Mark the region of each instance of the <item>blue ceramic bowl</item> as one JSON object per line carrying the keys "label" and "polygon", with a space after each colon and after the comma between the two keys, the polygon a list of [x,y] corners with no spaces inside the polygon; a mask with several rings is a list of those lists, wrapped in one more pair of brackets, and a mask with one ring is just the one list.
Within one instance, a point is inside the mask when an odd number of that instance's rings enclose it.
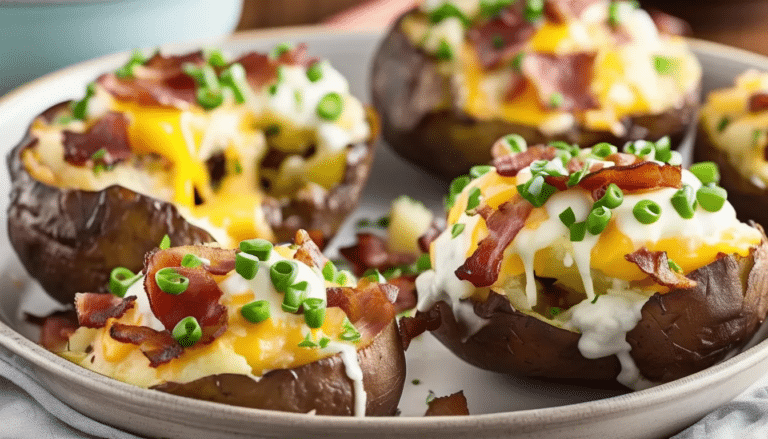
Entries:
{"label": "blue ceramic bowl", "polygon": [[109,53],[136,48],[153,47],[161,44],[200,39],[212,39],[229,33],[236,27],[242,8],[242,0],[11,0],[0,0],[0,95],[16,86],[61,67]]}

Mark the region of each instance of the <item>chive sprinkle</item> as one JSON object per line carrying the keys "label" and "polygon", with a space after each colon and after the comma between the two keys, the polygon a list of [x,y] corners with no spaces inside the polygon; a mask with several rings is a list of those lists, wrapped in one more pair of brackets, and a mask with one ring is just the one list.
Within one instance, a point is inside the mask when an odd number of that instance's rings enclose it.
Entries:
{"label": "chive sprinkle", "polygon": [[457,237],[463,232],[465,228],[465,224],[458,223],[460,224],[454,224],[452,227],[451,232],[452,238],[456,238]]}

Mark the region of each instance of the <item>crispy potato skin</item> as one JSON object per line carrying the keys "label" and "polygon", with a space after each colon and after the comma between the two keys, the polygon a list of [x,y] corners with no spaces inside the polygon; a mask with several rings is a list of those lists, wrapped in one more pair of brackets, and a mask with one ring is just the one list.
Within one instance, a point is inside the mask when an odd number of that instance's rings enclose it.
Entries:
{"label": "crispy potato skin", "polygon": [[648,139],[652,141],[669,134],[674,145],[679,144],[695,121],[700,98],[700,90],[693,90],[686,98],[682,108],[669,110],[659,115],[641,115],[626,119],[627,136],[618,137],[609,132],[587,130],[582,127],[576,127],[568,133],[554,137],[545,136],[535,127],[512,123],[497,119],[478,120],[453,106],[454,94],[450,80],[439,73],[433,58],[413,45],[399,27],[404,16],[397,21],[379,47],[374,59],[371,77],[373,104],[381,116],[383,137],[398,154],[429,172],[445,179],[450,179],[467,172],[471,166],[489,162],[491,158],[489,146],[506,134],[519,133],[531,144],[547,143],[554,140],[563,140],[585,146],[605,142],[621,145],[628,140]]}
{"label": "crispy potato skin", "polygon": [[[7,160],[11,178],[11,190],[8,214],[8,230],[11,243],[26,269],[54,299],[65,304],[73,303],[75,292],[105,292],[110,272],[114,267],[123,266],[135,272],[142,269],[144,254],[157,246],[164,235],[168,235],[175,246],[198,244],[215,241],[208,232],[187,222],[173,205],[114,185],[99,192],[53,187],[36,180],[28,173],[21,160],[21,152],[36,141],[29,133],[9,154]],[[336,232],[347,215],[356,206],[370,171],[378,138],[378,120],[374,111],[369,109],[368,114],[372,134],[369,141],[349,147],[347,169],[341,183],[326,194],[310,194],[284,203],[267,196],[263,206],[267,220],[274,230],[279,241],[290,241],[297,229],[306,228],[315,242],[322,247]],[[48,119],[67,103],[60,103],[41,114]]]}
{"label": "crispy potato skin", "polygon": [[700,127],[694,150],[694,162],[705,161],[712,161],[718,165],[721,176],[720,185],[728,191],[729,201],[733,206],[740,221],[752,220],[764,226],[768,225],[768,189],[759,188],[748,179],[743,177],[739,172],[729,161],[726,153],[714,146],[711,139],[704,129]]}
{"label": "crispy potato skin", "polygon": [[[172,394],[245,407],[303,413],[315,410],[316,414],[350,416],[354,414],[354,395],[353,383],[347,375],[339,353],[330,357],[290,370],[281,369],[268,372],[258,382],[244,375],[231,374],[213,375],[184,384],[169,382],[152,388]],[[370,345],[358,351],[358,359],[364,375],[363,384],[367,395],[366,416],[394,416],[403,389],[405,377],[405,357],[401,347],[400,337],[394,320],[375,337]]]}
{"label": "crispy potato skin", "polygon": [[[695,288],[674,290],[664,295],[656,294],[643,306],[641,319],[625,338],[632,347],[631,354],[644,377],[656,382],[668,382],[702,370],[723,359],[732,351],[747,342],[765,318],[768,308],[768,243],[764,241],[746,257],[729,255],[687,275],[699,283]],[[553,326],[513,309],[504,296],[492,294],[487,302],[474,304],[475,313],[489,320],[486,326],[462,343],[462,329],[446,302],[438,302],[433,309],[440,313],[442,324],[433,334],[459,357],[478,367],[512,375],[564,379],[615,380],[620,370],[618,359],[612,356],[592,360],[582,357],[578,349],[579,334]]]}

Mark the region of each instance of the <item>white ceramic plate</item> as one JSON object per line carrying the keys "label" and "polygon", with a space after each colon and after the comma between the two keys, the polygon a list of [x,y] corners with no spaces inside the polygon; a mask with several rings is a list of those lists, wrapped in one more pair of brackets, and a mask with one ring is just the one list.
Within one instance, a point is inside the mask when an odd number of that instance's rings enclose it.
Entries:
{"label": "white ceramic plate", "polygon": [[[618,388],[598,389],[526,379],[516,379],[476,369],[460,361],[428,335],[414,342],[408,352],[408,374],[399,417],[362,419],[301,415],[241,408],[188,399],[130,386],[90,372],[51,354],[35,344],[37,330],[23,320],[23,312],[42,314],[54,305],[26,275],[9,246],[6,229],[7,194],[0,197],[0,329],[0,354],[32,372],[40,383],[70,406],[100,421],[138,434],[176,438],[257,437],[382,437],[484,437],[660,437],[679,431],[737,395],[765,373],[761,363],[768,358],[768,343],[764,327],[746,351],[701,373],[642,392],[628,393]],[[68,68],[35,81],[0,99],[0,150],[4,155],[21,139],[33,117],[51,105],[66,99],[81,97],[85,84],[102,72],[118,67],[128,55],[113,55]],[[267,50],[284,39],[309,43],[310,53],[327,57],[349,80],[354,93],[367,98],[368,67],[381,34],[330,34],[314,29],[278,34],[273,32],[239,36],[224,44],[224,49],[233,54],[248,50]],[[406,193],[439,211],[444,190],[443,186],[382,148],[360,206],[331,247],[353,243],[356,218],[385,215],[391,198]],[[709,43],[692,42],[705,70],[704,91],[728,85],[738,73],[748,68],[768,69],[768,58]],[[442,396],[463,389],[469,403],[470,417],[422,418],[429,389]],[[3,171],[0,175],[0,194],[9,193],[8,175]]]}

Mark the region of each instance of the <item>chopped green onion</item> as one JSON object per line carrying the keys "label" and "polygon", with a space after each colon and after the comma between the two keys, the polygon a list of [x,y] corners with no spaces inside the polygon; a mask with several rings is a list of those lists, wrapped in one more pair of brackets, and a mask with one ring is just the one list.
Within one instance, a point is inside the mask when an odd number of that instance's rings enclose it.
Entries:
{"label": "chopped green onion", "polygon": [[610,1],[608,8],[608,21],[611,26],[618,26],[621,22],[620,5],[618,1]]}
{"label": "chopped green onion", "polygon": [[250,323],[259,323],[266,320],[270,317],[270,303],[266,300],[259,300],[247,304],[242,307],[240,311],[241,315]]}
{"label": "chopped green onion", "polygon": [[483,15],[487,17],[492,18],[498,16],[504,8],[514,3],[517,0],[481,0],[480,5],[480,10]]}
{"label": "chopped green onion", "polygon": [[317,344],[313,342],[310,338],[311,334],[311,331],[309,334],[308,332],[304,340],[298,344],[299,347],[312,348],[317,347]]}
{"label": "chopped green onion", "polygon": [[298,274],[298,266],[297,262],[290,260],[281,260],[272,265],[270,269],[270,278],[276,290],[283,293],[288,287],[292,285]]}
{"label": "chopped green onion", "polygon": [[486,174],[492,170],[493,169],[491,166],[485,165],[476,165],[478,166],[473,166],[470,170],[469,174],[472,179],[475,179],[480,177]]}
{"label": "chopped green onion", "polygon": [[307,69],[306,75],[310,82],[316,82],[323,78],[323,65],[321,61],[318,61],[309,66]]}
{"label": "chopped green onion", "polygon": [[584,165],[581,170],[574,173],[570,174],[569,178],[567,182],[567,187],[572,187],[578,185],[583,178],[589,173],[589,161],[585,161]]}
{"label": "chopped green onion", "polygon": [[668,259],[668,265],[670,269],[676,272],[680,273],[683,271],[681,267],[671,259]]}
{"label": "chopped green onion", "polygon": [[106,150],[105,148],[101,148],[95,152],[91,155],[91,160],[95,161],[104,159],[106,155]]}
{"label": "chopped green onion", "polygon": [[499,34],[495,34],[492,38],[492,43],[494,48],[498,50],[503,48],[505,44],[504,38],[500,35]]}
{"label": "chopped green onion", "polygon": [[693,218],[697,205],[696,193],[690,185],[685,185],[673,195],[671,199],[671,203],[681,218],[688,219]]}
{"label": "chopped green onion", "polygon": [[337,273],[337,269],[335,265],[329,259],[326,263],[322,269],[322,274],[325,280],[332,283],[335,279]]}
{"label": "chopped green onion", "polygon": [[162,251],[163,250],[170,248],[171,244],[170,237],[166,234],[161,240],[159,247]]}
{"label": "chopped green onion", "polygon": [[400,267],[391,267],[384,271],[383,275],[386,280],[403,276],[403,269]]}
{"label": "chopped green onion", "polygon": [[204,88],[199,88],[196,92],[197,101],[200,106],[207,110],[213,109],[219,106],[223,103],[224,98],[223,94],[221,90],[217,88],[213,88],[203,87]]}
{"label": "chopped green onion", "polygon": [[658,55],[653,57],[654,66],[657,72],[662,75],[670,75],[675,73],[679,71],[680,69],[681,62],[679,58],[670,57]]}
{"label": "chopped green onion", "polygon": [[591,154],[597,157],[602,158],[608,157],[610,155],[617,153],[618,149],[616,146],[606,142],[602,142],[592,147]]}
{"label": "chopped green onion", "polygon": [[622,204],[624,199],[623,192],[615,183],[611,183],[607,188],[605,193],[603,197],[595,203],[598,205],[604,206],[610,209],[614,209],[618,207]]}
{"label": "chopped green onion", "polygon": [[457,237],[463,232],[465,228],[465,224],[460,223],[458,224],[454,224],[452,227],[451,232],[452,238],[456,238]]}
{"label": "chopped green onion", "polygon": [[711,183],[719,183],[720,179],[720,175],[718,167],[716,163],[709,161],[694,164],[690,166],[690,171],[700,180],[703,185],[707,185]]}
{"label": "chopped green onion", "polygon": [[575,214],[572,208],[568,206],[568,208],[562,211],[559,215],[560,219],[565,226],[570,228],[570,226],[576,222]]}
{"label": "chopped green onion", "polygon": [[183,319],[176,324],[172,332],[172,336],[178,343],[184,347],[190,347],[199,341],[202,336],[202,329],[195,317],[190,316]]}
{"label": "chopped green onion", "polygon": [[259,258],[245,252],[237,252],[235,258],[235,269],[238,274],[245,279],[250,280],[254,279],[259,269]]}
{"label": "chopped green onion", "polygon": [[125,65],[124,65],[115,72],[119,78],[129,78],[134,76],[134,67],[138,65],[143,65],[145,62],[145,58],[143,54],[140,50],[136,49],[132,53],[131,57]]}
{"label": "chopped green onion", "polygon": [[518,153],[523,152],[527,150],[527,141],[521,135],[515,134],[504,136],[502,140],[512,153]]}
{"label": "chopped green onion", "polygon": [[317,298],[308,298],[303,301],[305,323],[311,328],[319,328],[323,325],[326,313],[326,309],[327,305],[324,299]]}
{"label": "chopped green onion", "polygon": [[268,93],[272,96],[276,95],[277,93],[278,88],[277,84],[272,84],[268,89]]}
{"label": "chopped green onion", "polygon": [[453,59],[454,55],[453,50],[450,45],[445,39],[440,41],[438,48],[435,53],[435,56],[440,60],[445,61],[449,61]]}
{"label": "chopped green onion", "polygon": [[428,253],[424,253],[417,259],[416,264],[416,271],[418,272],[422,272],[431,269],[431,259],[429,254]]}
{"label": "chopped green onion", "polygon": [[513,70],[519,73],[522,71],[523,63],[523,62],[525,58],[525,53],[521,51],[521,52],[517,53],[513,59],[512,58],[511,66]]}
{"label": "chopped green onion", "polygon": [[534,22],[538,20],[543,16],[544,8],[544,0],[527,0],[526,3],[524,13],[525,19],[529,22]]}
{"label": "chopped green onion", "polygon": [[189,253],[184,255],[181,262],[181,266],[187,268],[195,268],[202,265],[202,260],[197,256],[193,254]]}
{"label": "chopped green onion", "polygon": [[71,116],[67,115],[62,115],[56,119],[56,123],[60,125],[67,125],[72,122],[75,118]]}
{"label": "chopped green onion", "polygon": [[585,220],[581,222],[574,223],[569,227],[570,237],[570,241],[575,242],[580,242],[585,238],[587,229],[587,224]]}
{"label": "chopped green onion", "polygon": [[114,295],[118,297],[124,297],[128,289],[141,278],[141,273],[135,274],[130,270],[124,267],[116,267],[111,272],[108,287],[109,291]]}
{"label": "chopped green onion", "polygon": [[650,157],[651,159],[655,158],[655,144],[651,142],[643,140],[639,140],[632,142],[628,142],[624,147],[624,152],[638,156],[643,157]]}
{"label": "chopped green onion", "polygon": [[83,99],[79,101],[75,101],[72,105],[72,114],[75,119],[84,120],[87,118],[88,108],[88,104],[91,98],[95,95],[96,87],[94,83],[89,83],[86,88],[86,93]]}
{"label": "chopped green onion", "polygon": [[239,63],[235,63],[227,69],[222,72],[220,76],[220,80],[222,84],[230,88],[233,92],[236,103],[245,103],[245,89],[247,86],[245,77],[246,75],[244,67]]}
{"label": "chopped green onion", "polygon": [[596,303],[600,296],[599,294],[595,294],[595,296],[593,300],[592,299],[591,304],[596,304]]}
{"label": "chopped green onion", "polygon": [[163,292],[174,295],[178,295],[184,292],[188,287],[189,283],[189,279],[177,272],[174,268],[166,267],[156,272],[155,276],[155,280],[158,286]]}
{"label": "chopped green onion", "polygon": [[274,47],[268,56],[273,59],[278,59],[284,54],[293,50],[295,44],[288,42],[283,42]]}
{"label": "chopped green onion", "polygon": [[351,322],[346,317],[341,327],[345,330],[339,335],[339,339],[346,341],[357,341],[360,339],[361,335]]}
{"label": "chopped green onion", "polygon": [[455,17],[460,19],[465,26],[469,24],[469,19],[465,16],[461,10],[451,3],[445,2],[438,8],[429,13],[429,18],[432,23],[438,23],[443,20],[449,17]]}
{"label": "chopped green onion", "polygon": [[267,261],[270,257],[273,247],[272,243],[264,239],[252,239],[248,240],[240,241],[239,248],[241,251],[256,257],[262,261]]}
{"label": "chopped green onion", "polygon": [[217,49],[208,50],[206,54],[207,63],[214,67],[218,67],[222,68],[227,66],[227,61],[221,51]]}
{"label": "chopped green onion", "polygon": [[723,132],[728,126],[731,122],[731,119],[727,116],[723,116],[719,122],[717,126],[717,131],[719,132]]}
{"label": "chopped green onion", "polygon": [[426,404],[429,405],[435,400],[436,396],[433,391],[430,390],[426,398]]}
{"label": "chopped green onion", "polygon": [[384,277],[380,272],[378,269],[370,268],[363,273],[363,278],[367,278],[373,282],[378,282]]}
{"label": "chopped green onion", "polygon": [[276,136],[280,134],[281,130],[280,126],[276,124],[271,124],[266,127],[264,131],[264,135],[267,137],[272,137]]}
{"label": "chopped green onion", "polygon": [[323,348],[327,347],[331,340],[327,337],[322,337],[318,343],[320,348]]}
{"label": "chopped green onion", "polygon": [[200,88],[205,88],[218,89],[219,81],[215,71],[210,65],[197,66],[190,63],[182,65],[182,69],[185,74],[192,77]]}
{"label": "chopped green onion", "polygon": [[466,175],[463,175],[456,178],[451,182],[449,190],[449,194],[446,206],[447,211],[454,206],[456,198],[470,182],[470,177]]}
{"label": "chopped green onion", "polygon": [[563,93],[555,92],[551,94],[549,99],[550,107],[555,108],[560,108],[564,103],[565,99],[562,94]]}
{"label": "chopped green onion", "polygon": [[317,113],[320,118],[331,121],[338,119],[343,110],[343,101],[341,95],[335,92],[331,92],[322,97],[317,107]]}
{"label": "chopped green onion", "polygon": [[671,149],[671,141],[669,136],[665,136],[655,142],[655,159],[665,163],[667,163],[671,160],[673,155]]}
{"label": "chopped green onion", "polygon": [[586,223],[587,230],[593,235],[599,235],[607,226],[611,218],[612,214],[610,209],[604,206],[600,206],[592,209],[587,218]]}
{"label": "chopped green onion", "polygon": [[303,281],[290,286],[286,289],[282,305],[283,311],[290,313],[296,313],[310,291],[309,282]]}
{"label": "chopped green onion", "polygon": [[553,318],[560,314],[562,311],[562,309],[558,307],[550,307],[549,310],[549,314],[551,318]]}
{"label": "chopped green onion", "polygon": [[389,225],[391,220],[389,216],[383,216],[376,221],[376,225],[381,228],[387,228]]}
{"label": "chopped green onion", "polygon": [[468,197],[467,206],[466,210],[469,212],[478,207],[480,203],[480,199],[482,195],[480,188],[475,187],[470,190]]}
{"label": "chopped green onion", "polygon": [[662,212],[660,205],[648,199],[637,202],[633,209],[633,215],[641,224],[651,224],[656,222],[660,217]]}
{"label": "chopped green onion", "polygon": [[351,276],[349,272],[344,270],[340,270],[336,275],[336,278],[334,279],[334,283],[343,286],[347,284]]}
{"label": "chopped green onion", "polygon": [[412,382],[413,385],[418,385],[422,382],[418,379],[413,379]]}
{"label": "chopped green onion", "polygon": [[710,186],[702,186],[697,192],[696,197],[699,204],[703,209],[709,212],[718,212],[723,206],[727,198],[727,193],[725,189],[718,186],[712,185]]}
{"label": "chopped green onion", "polygon": [[532,178],[524,184],[517,186],[518,191],[522,197],[531,203],[534,207],[541,207],[557,190],[556,188],[546,183],[543,175],[539,175]]}

